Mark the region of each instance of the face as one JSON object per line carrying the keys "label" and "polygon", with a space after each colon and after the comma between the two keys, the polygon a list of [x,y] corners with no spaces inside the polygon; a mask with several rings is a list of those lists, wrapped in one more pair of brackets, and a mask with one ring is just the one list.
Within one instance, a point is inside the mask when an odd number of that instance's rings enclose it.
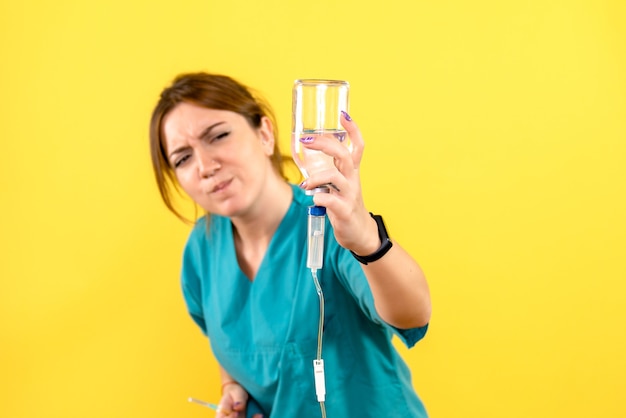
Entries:
{"label": "face", "polygon": [[210,109],[184,102],[179,104],[164,117],[163,126],[165,147],[169,162],[182,189],[207,212],[230,217],[244,216],[252,211],[273,169],[269,157],[273,154],[274,142],[271,124],[267,118],[263,119],[261,128],[253,129],[242,115],[229,111]]}

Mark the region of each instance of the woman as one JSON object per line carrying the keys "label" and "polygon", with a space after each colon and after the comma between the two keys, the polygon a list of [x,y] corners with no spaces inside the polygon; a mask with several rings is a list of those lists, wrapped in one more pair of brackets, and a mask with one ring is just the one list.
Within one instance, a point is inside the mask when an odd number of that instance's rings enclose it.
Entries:
{"label": "woman", "polygon": [[[208,214],[197,221],[189,237],[183,256],[182,286],[189,313],[209,339],[221,371],[222,393],[217,417],[318,417],[327,415],[331,417],[426,417],[424,407],[412,388],[410,372],[390,342],[393,334],[397,335],[410,347],[425,335],[432,305],[426,280],[418,264],[396,243],[387,242],[384,224],[368,212],[362,199],[359,170],[364,144],[358,127],[346,113],[341,120],[354,146],[351,153],[332,137],[303,138],[303,146],[333,156],[336,167],[314,174],[298,187],[285,181],[272,111],[240,83],[226,76],[198,73],[181,75],[163,91],[151,119],[150,136],[152,160],[157,182],[165,204],[180,218],[171,200],[172,188],[180,187]],[[313,204],[327,208],[324,265],[317,273],[325,300],[322,358],[325,363],[325,402],[317,403],[312,360],[316,359],[320,304],[311,272],[306,268],[307,208]],[[308,197],[305,192],[330,182],[337,188]]]}

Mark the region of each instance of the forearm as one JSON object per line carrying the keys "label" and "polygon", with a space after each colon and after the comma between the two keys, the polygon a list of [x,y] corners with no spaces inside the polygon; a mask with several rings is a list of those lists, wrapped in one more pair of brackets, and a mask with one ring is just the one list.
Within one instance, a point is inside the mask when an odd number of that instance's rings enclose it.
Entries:
{"label": "forearm", "polygon": [[399,328],[410,328],[424,326],[430,321],[431,309],[431,302],[429,288],[424,274],[417,262],[395,241],[392,248],[380,259],[362,266],[373,294],[376,310],[380,317],[388,323]]}
{"label": "forearm", "polygon": [[220,365],[219,364],[219,368],[221,383],[221,389],[222,393],[223,393],[226,386],[235,383],[233,384],[238,384],[238,382]]}

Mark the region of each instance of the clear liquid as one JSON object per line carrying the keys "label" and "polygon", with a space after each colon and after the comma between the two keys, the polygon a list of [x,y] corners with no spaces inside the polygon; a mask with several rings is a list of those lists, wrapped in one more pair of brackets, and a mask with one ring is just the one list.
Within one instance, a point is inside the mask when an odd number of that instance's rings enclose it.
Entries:
{"label": "clear liquid", "polygon": [[311,136],[315,137],[325,135],[334,137],[351,151],[352,145],[345,130],[304,130],[292,133],[292,154],[296,163],[304,177],[308,178],[312,175],[324,170],[333,168],[334,164],[333,157],[316,150],[306,149],[300,141],[300,138]]}

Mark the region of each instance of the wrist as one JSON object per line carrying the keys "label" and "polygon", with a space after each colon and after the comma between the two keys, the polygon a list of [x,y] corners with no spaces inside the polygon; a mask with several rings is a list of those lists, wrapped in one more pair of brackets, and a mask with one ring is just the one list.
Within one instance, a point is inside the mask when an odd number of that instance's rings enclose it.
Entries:
{"label": "wrist", "polygon": [[380,246],[373,252],[367,253],[367,255],[361,255],[357,254],[353,251],[351,251],[352,255],[361,263],[366,265],[369,263],[376,261],[385,255],[391,248],[393,244],[390,239],[382,218],[380,215],[375,215],[370,213],[376,224],[378,232],[379,242]]}
{"label": "wrist", "polygon": [[375,252],[380,247],[381,243],[376,222],[371,213],[367,213],[367,221],[363,223],[362,236],[355,245],[353,245],[350,249],[353,254],[360,256],[366,256]]}
{"label": "wrist", "polygon": [[234,385],[232,384],[239,385],[239,383],[233,380],[226,380],[228,381],[224,381],[221,386],[221,393],[223,396],[225,388],[229,385]]}

